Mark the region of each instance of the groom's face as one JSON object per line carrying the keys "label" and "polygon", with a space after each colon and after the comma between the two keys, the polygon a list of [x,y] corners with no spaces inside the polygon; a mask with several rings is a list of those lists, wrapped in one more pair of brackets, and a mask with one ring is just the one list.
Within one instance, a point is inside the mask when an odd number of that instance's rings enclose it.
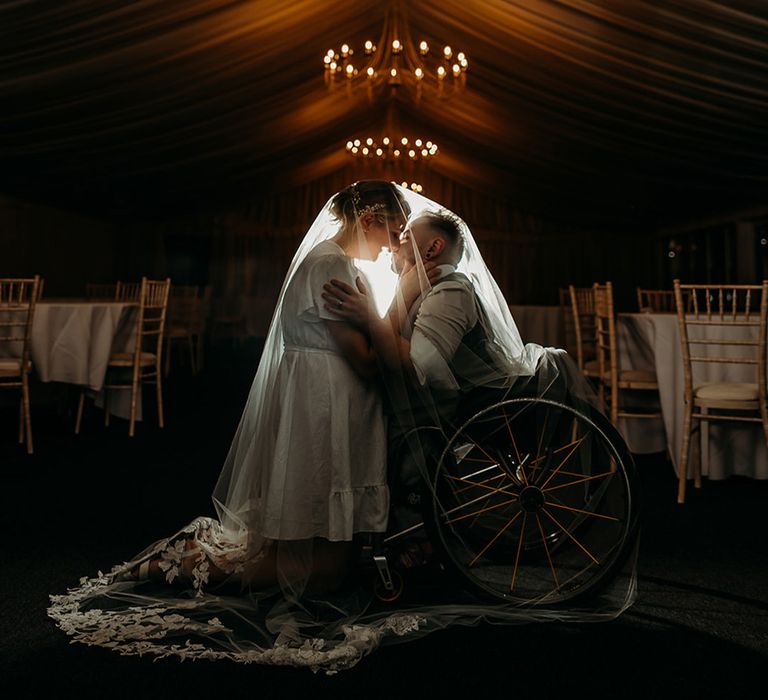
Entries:
{"label": "groom's face", "polygon": [[399,238],[399,247],[393,249],[393,268],[399,275],[406,266],[414,265],[416,257],[417,251],[422,259],[424,247],[432,232],[428,222],[417,219],[408,222],[404,227]]}

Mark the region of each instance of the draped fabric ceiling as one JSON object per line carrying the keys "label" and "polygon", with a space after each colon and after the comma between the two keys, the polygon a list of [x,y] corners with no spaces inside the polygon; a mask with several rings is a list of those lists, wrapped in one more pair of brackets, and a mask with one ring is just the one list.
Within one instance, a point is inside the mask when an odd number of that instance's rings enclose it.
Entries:
{"label": "draped fabric ceiling", "polygon": [[[764,2],[671,0],[594,2],[583,0],[422,0],[406,5],[412,38],[454,45],[470,57],[467,92],[449,101],[425,96],[417,107],[406,93],[397,96],[402,127],[438,142],[442,150],[427,176],[426,195],[451,200],[476,193],[552,220],[590,227],[643,225],[764,203],[768,149],[768,6]],[[379,38],[386,3],[264,0],[241,1],[211,0],[120,2],[112,0],[71,0],[57,4],[27,0],[0,5],[0,159],[0,190],[84,208],[121,210],[198,205],[201,201],[299,190],[322,200],[352,177],[360,177],[342,148],[348,138],[383,125],[387,103],[326,90],[321,59],[327,48]]]}

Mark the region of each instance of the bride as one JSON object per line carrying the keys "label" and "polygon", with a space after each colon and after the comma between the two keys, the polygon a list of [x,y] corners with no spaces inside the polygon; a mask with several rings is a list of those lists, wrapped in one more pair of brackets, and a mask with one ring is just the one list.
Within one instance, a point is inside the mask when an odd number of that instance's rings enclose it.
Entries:
{"label": "bride", "polygon": [[[381,250],[395,245],[409,216],[440,208],[432,201],[384,181],[360,181],[333,196],[310,227],[288,270],[245,409],[212,497],[218,518],[201,517],[104,574],[84,578],[64,595],[52,595],[48,613],[74,641],[113,648],[123,654],[145,654],[304,666],[329,672],[350,667],[383,642],[411,638],[451,624],[474,624],[483,619],[509,623],[538,619],[591,619],[594,611],[572,615],[539,613],[535,616],[501,605],[462,600],[377,609],[354,567],[359,533],[385,533],[390,506],[387,478],[387,415],[410,410],[406,380],[381,372],[368,337],[325,308],[324,285],[332,278],[353,286],[361,275],[381,310],[398,309],[392,318],[405,318],[412,303],[428,292],[437,272],[420,260],[398,279]],[[473,286],[490,332],[516,374],[534,375],[548,353],[523,344],[506,305],[465,223],[460,222],[464,253],[458,268]],[[616,611],[625,608],[634,590],[632,586],[616,602]]]}

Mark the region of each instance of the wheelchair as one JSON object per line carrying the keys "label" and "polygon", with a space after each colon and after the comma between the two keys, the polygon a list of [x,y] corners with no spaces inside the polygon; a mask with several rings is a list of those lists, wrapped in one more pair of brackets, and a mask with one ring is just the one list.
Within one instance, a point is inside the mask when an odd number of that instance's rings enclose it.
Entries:
{"label": "wheelchair", "polygon": [[618,574],[636,544],[639,531],[639,489],[634,462],[621,436],[594,405],[563,392],[539,395],[530,391],[513,389],[502,392],[479,392],[450,424],[418,426],[405,435],[396,449],[393,463],[418,462],[419,477],[404,489],[390,478],[393,499],[410,504],[415,512],[411,524],[390,523],[390,531],[370,541],[368,554],[376,570],[374,594],[382,602],[398,601],[404,591],[404,573],[393,552],[415,533],[425,534],[441,570],[476,600],[528,608],[554,608],[571,606],[599,593]]}

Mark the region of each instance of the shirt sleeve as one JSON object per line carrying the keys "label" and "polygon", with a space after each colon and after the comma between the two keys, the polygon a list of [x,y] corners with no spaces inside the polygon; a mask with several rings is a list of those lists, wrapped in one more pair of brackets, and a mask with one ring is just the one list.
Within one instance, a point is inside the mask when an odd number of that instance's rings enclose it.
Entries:
{"label": "shirt sleeve", "polygon": [[477,311],[473,292],[464,284],[449,282],[435,288],[423,301],[414,323],[414,331],[411,338],[410,355],[417,377],[421,384],[443,389],[458,389],[459,386],[450,367],[450,363],[467,332],[473,328],[477,321]]}
{"label": "shirt sleeve", "polygon": [[351,260],[347,256],[331,254],[319,257],[308,269],[300,297],[300,305],[299,312],[302,319],[311,322],[319,322],[323,320],[330,320],[341,321],[340,317],[324,309],[325,301],[322,297],[323,285],[335,278],[355,287],[355,278],[358,272]]}

